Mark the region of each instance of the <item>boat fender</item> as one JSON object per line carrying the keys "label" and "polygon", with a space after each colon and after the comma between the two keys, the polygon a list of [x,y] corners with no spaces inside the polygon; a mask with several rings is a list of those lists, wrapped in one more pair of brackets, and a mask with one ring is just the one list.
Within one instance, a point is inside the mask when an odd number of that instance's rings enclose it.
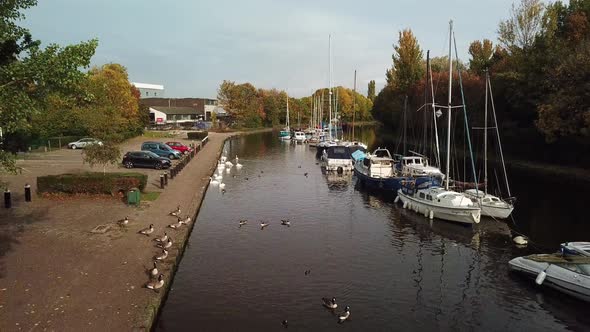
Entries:
{"label": "boat fender", "polygon": [[398,203],[400,198],[398,197],[400,196],[397,196],[394,201],[394,203]]}
{"label": "boat fender", "polygon": [[404,202],[403,205],[403,209],[407,209],[408,207],[408,202]]}
{"label": "boat fender", "polygon": [[546,274],[545,270],[541,271],[536,278],[535,282],[536,282],[537,285],[542,285],[545,279],[547,274]]}
{"label": "boat fender", "polygon": [[429,212],[429,219],[431,219],[431,221],[434,217],[434,212],[435,211],[431,210]]}
{"label": "boat fender", "polygon": [[424,217],[428,217],[429,213],[429,210],[428,209],[424,209]]}

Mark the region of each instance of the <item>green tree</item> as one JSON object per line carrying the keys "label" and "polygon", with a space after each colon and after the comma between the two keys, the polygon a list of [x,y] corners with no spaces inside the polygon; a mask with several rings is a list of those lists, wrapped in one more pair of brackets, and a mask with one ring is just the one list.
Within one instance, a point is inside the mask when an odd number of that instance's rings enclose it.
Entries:
{"label": "green tree", "polygon": [[469,54],[471,55],[471,59],[469,61],[469,68],[472,72],[479,73],[483,72],[485,70],[490,68],[494,62],[494,56],[497,51],[497,47],[494,47],[493,43],[489,39],[485,39],[482,41],[478,40],[471,43],[469,47]]}
{"label": "green tree", "polygon": [[372,101],[374,101],[375,97],[376,97],[375,92],[375,82],[374,80],[370,80],[368,84],[368,89],[367,98]]}
{"label": "green tree", "polygon": [[106,166],[109,164],[116,165],[119,161],[120,155],[121,153],[119,147],[115,144],[111,142],[105,142],[102,144],[93,144],[86,147],[83,151],[83,161],[87,163],[92,167],[96,165],[102,165],[103,169],[103,174],[106,174]]}
{"label": "green tree", "polygon": [[229,81],[224,81],[218,90],[218,97],[219,103],[235,120],[238,126],[240,126],[252,128],[261,126],[265,118],[264,109],[261,101],[259,97],[258,92],[254,86],[249,83],[246,83],[237,85],[233,82]]}
{"label": "green tree", "polygon": [[423,76],[424,70],[422,63],[423,59],[423,53],[416,38],[410,29],[406,29],[399,32],[399,37],[398,44],[393,46],[395,51],[392,56],[393,62],[392,68],[387,71],[387,84],[392,85],[398,88],[402,91],[407,91]]}
{"label": "green tree", "polygon": [[536,38],[542,30],[544,5],[540,0],[521,0],[518,6],[515,4],[512,5],[509,18],[500,22],[498,30],[498,38],[501,45],[511,52],[529,49],[533,44]]}

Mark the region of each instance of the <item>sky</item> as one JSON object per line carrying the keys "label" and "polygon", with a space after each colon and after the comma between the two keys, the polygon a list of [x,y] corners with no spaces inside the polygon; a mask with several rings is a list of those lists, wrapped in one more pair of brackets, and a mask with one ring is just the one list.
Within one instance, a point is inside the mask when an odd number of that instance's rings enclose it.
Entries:
{"label": "sky", "polygon": [[485,1],[463,0],[388,0],[366,1],[260,0],[235,1],[225,0],[186,0],[164,1],[142,0],[40,0],[37,6],[26,11],[27,18],[22,24],[30,29],[34,37],[45,43],[71,44],[95,38],[100,41],[92,64],[119,63],[127,67],[130,81],[165,85],[165,97],[192,97],[215,98],[220,84],[224,79],[241,83],[249,82],[258,88],[286,90],[293,97],[309,96],[313,90],[328,86],[329,78],[328,53],[328,39],[331,34],[332,64],[332,85],[353,88],[354,70],[357,70],[357,91],[366,95],[368,82],[375,79],[378,92],[385,82],[385,72],[392,64],[393,44],[397,42],[399,30],[411,28],[424,51],[430,48],[432,56],[445,56],[448,52],[448,21],[453,19],[459,55],[462,61],[468,61],[468,45],[474,40],[486,38],[496,41],[498,23],[507,17],[513,0],[491,0]]}

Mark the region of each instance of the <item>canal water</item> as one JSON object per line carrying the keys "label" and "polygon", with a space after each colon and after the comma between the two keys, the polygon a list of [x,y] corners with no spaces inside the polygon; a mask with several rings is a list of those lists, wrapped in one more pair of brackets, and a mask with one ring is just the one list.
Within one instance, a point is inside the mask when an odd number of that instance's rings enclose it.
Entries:
{"label": "canal water", "polygon": [[[234,138],[225,143],[225,154],[234,158],[237,154],[244,169],[224,173],[225,193],[213,186],[209,187],[184,256],[156,327],[157,331],[276,331],[284,329],[282,322],[287,319],[290,331],[389,331],[476,330],[480,331],[533,330],[553,331],[590,329],[589,305],[550,290],[533,287],[534,282],[509,273],[507,262],[513,257],[551,248],[556,249],[560,242],[571,240],[589,240],[590,226],[583,220],[585,189],[579,184],[560,189],[559,184],[528,174],[512,175],[514,194],[519,197],[515,221],[499,222],[487,218],[473,227],[426,219],[393,203],[393,197],[367,192],[357,186],[354,176],[323,175],[312,147],[279,142],[271,132]],[[513,230],[530,235],[533,246],[517,249],[510,240]],[[335,297],[338,304],[336,314],[321,306],[321,297]],[[350,319],[342,324],[337,324],[337,314],[350,305]],[[366,141],[376,144],[374,129],[365,129],[362,134]],[[291,226],[281,226],[281,219],[289,219]],[[270,225],[261,230],[260,221],[268,221]],[[249,220],[246,225],[239,227],[240,219]]]}

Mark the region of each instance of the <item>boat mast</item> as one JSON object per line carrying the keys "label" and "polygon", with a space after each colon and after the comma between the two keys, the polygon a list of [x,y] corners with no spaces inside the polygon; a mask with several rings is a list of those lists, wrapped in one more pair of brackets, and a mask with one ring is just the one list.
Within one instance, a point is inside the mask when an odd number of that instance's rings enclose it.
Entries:
{"label": "boat mast", "polygon": [[290,129],[289,114],[289,98],[287,93],[287,101],[286,118],[286,128],[290,133]]}
{"label": "boat mast", "polygon": [[488,194],[488,185],[487,150],[487,133],[488,127],[487,123],[488,117],[488,71],[486,68],[485,72],[485,76],[486,80],[485,85],[485,95],[484,118],[484,194]]}
{"label": "boat mast", "polygon": [[448,98],[448,117],[447,140],[447,149],[446,172],[446,180],[445,189],[449,191],[450,171],[450,155],[451,147],[450,149],[451,137],[451,115],[452,107],[451,109],[452,95],[452,32],[453,24],[452,19],[449,23],[449,75]]}
{"label": "boat mast", "polygon": [[353,94],[353,105],[352,124],[352,135],[351,141],[354,141],[355,133],[355,109],[356,103],[355,105],[356,89],[356,75],[357,71],[355,69],[354,73],[354,77]]}
{"label": "boat mast", "polygon": [[429,75],[427,79],[431,80],[430,81],[430,83],[432,102],[432,107],[434,126],[434,132],[436,148],[436,165],[439,169],[441,166],[440,155],[439,140],[438,136],[437,119],[435,99],[432,74],[431,65],[429,61],[427,68]]}
{"label": "boat mast", "polygon": [[328,110],[329,112],[329,126],[328,124],[329,132],[329,139],[331,142],[332,138],[332,112],[331,108],[332,100],[331,77],[331,35],[329,35],[329,76],[328,80],[329,100]]}

